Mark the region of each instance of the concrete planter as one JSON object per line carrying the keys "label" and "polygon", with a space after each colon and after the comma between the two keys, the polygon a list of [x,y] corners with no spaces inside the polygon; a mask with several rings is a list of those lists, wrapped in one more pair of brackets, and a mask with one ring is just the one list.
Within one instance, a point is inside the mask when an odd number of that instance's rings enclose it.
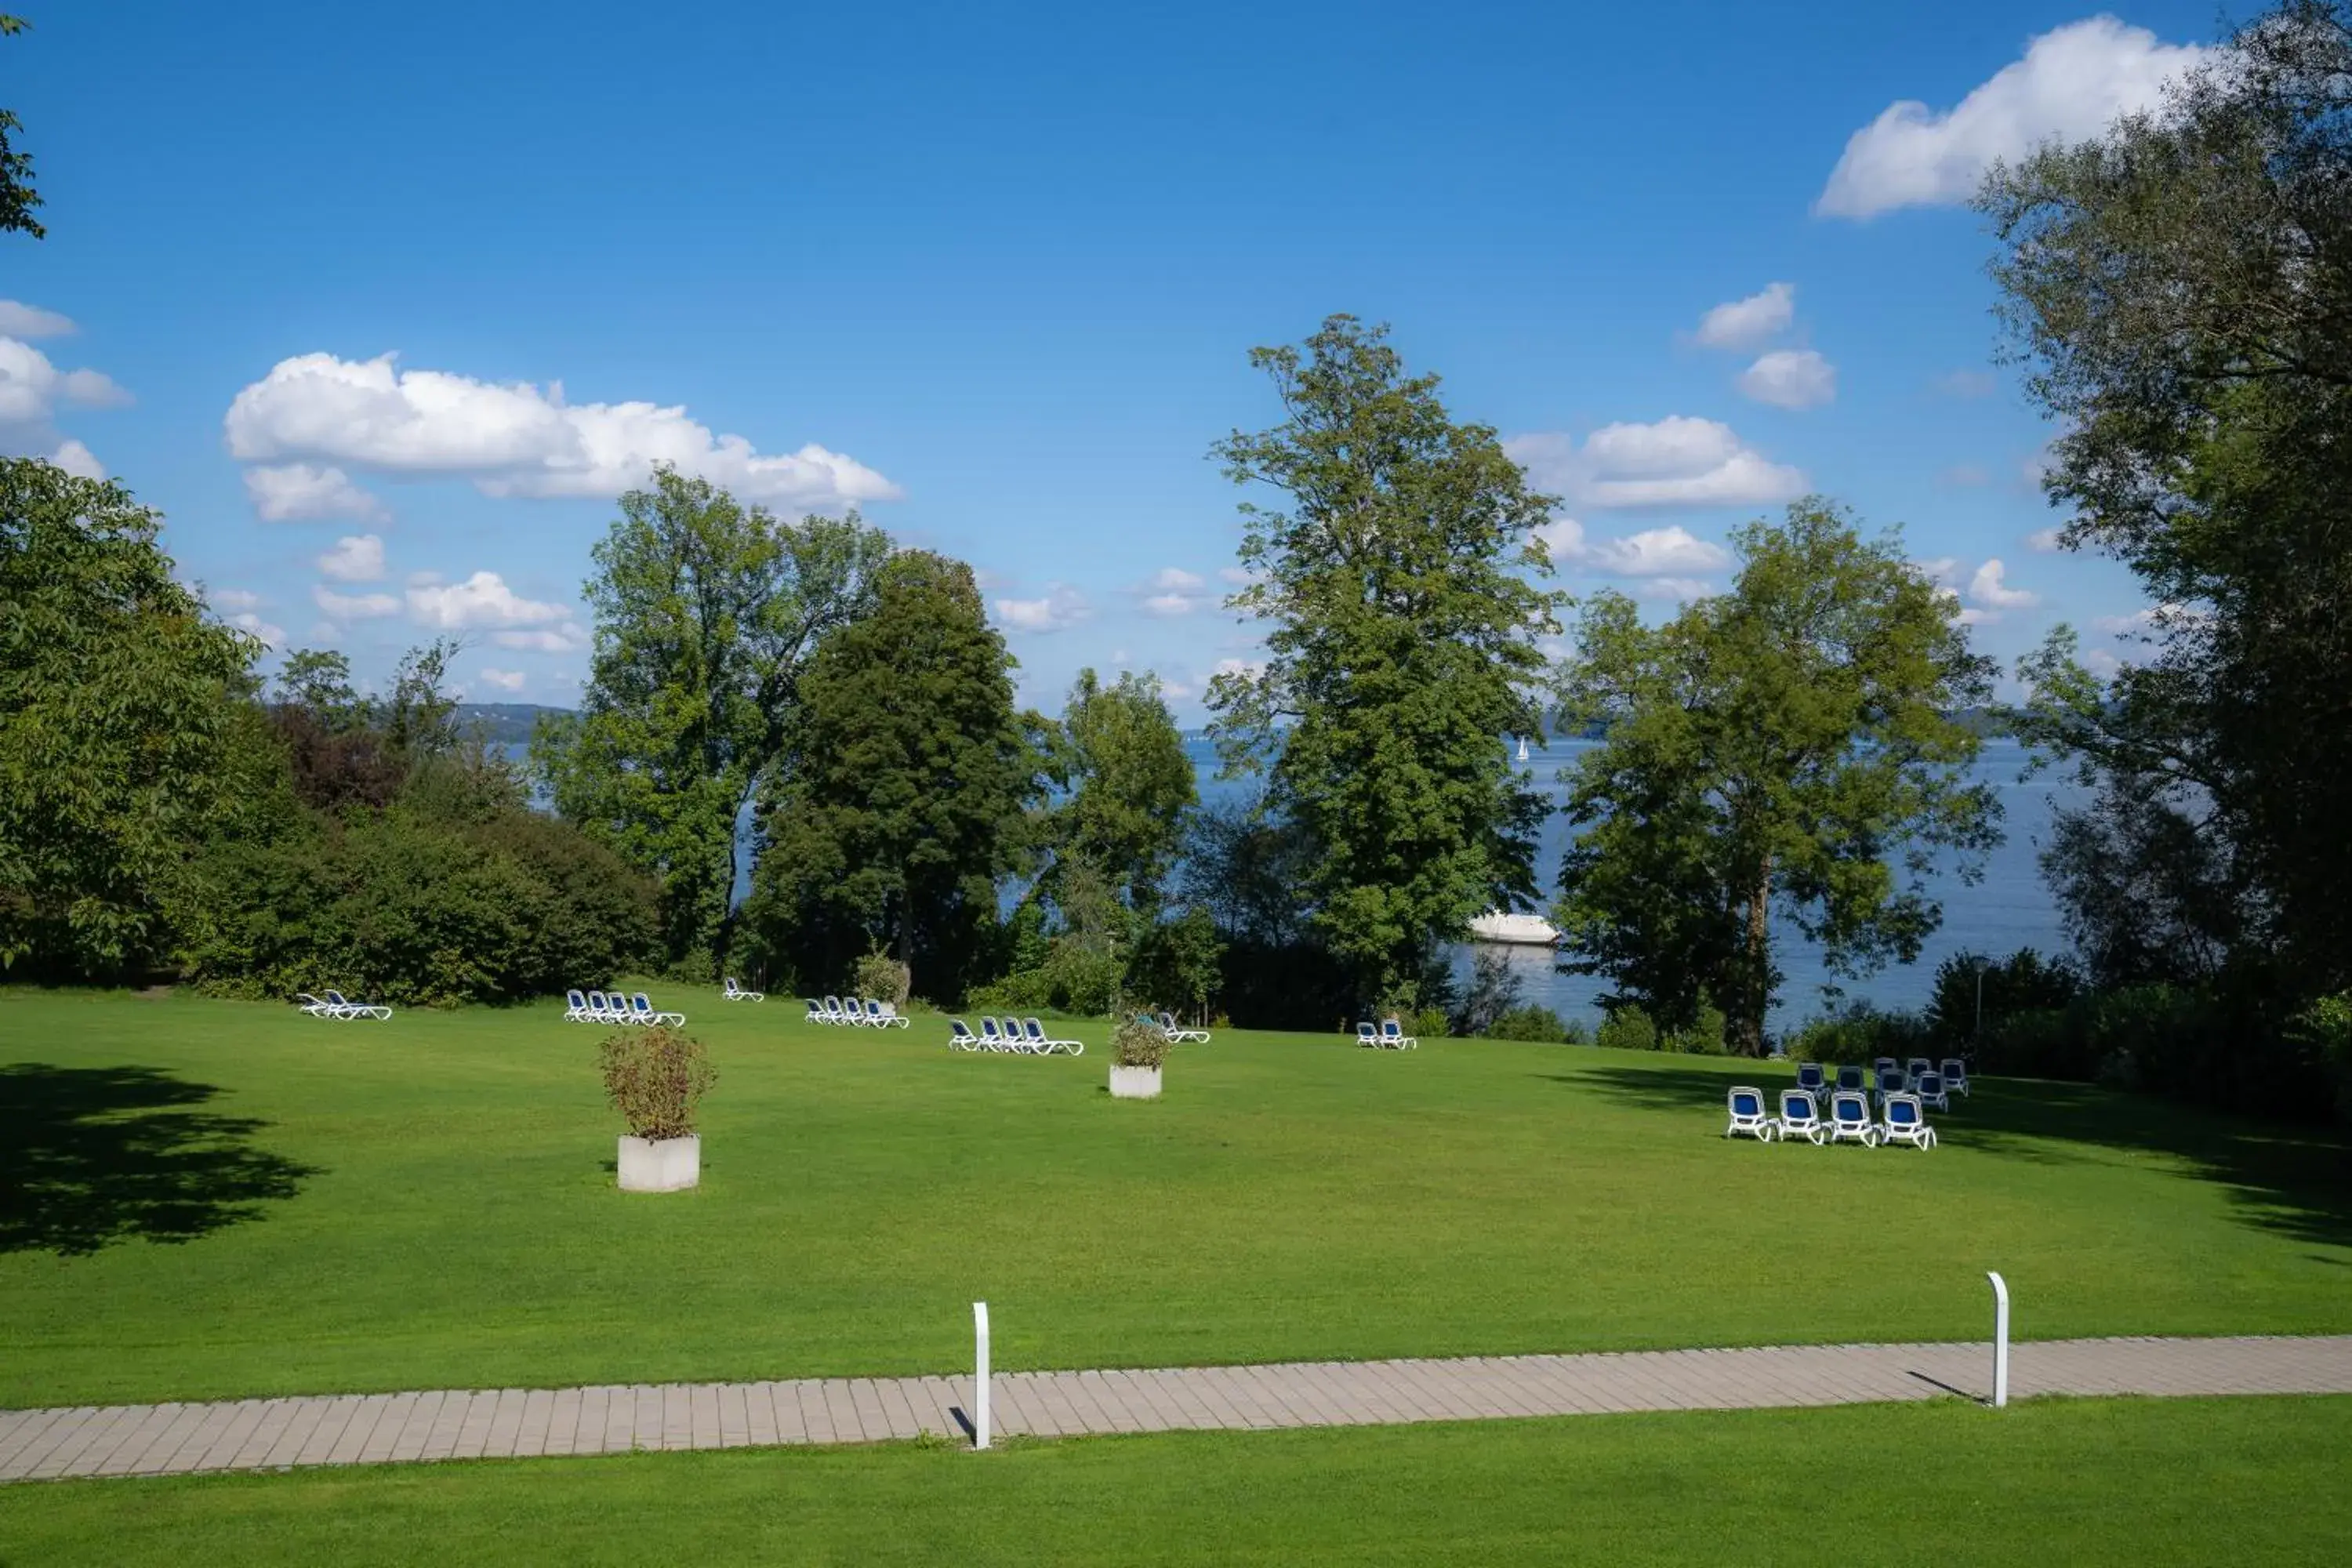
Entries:
{"label": "concrete planter", "polygon": [[627,1136],[620,1137],[617,1164],[619,1188],[625,1192],[668,1192],[692,1188],[699,1184],[699,1139],[697,1134],[685,1137],[656,1141]]}
{"label": "concrete planter", "polygon": [[1145,1099],[1158,1098],[1161,1091],[1161,1068],[1157,1067],[1134,1067],[1121,1066],[1114,1063],[1109,1069],[1109,1088],[1113,1098]]}

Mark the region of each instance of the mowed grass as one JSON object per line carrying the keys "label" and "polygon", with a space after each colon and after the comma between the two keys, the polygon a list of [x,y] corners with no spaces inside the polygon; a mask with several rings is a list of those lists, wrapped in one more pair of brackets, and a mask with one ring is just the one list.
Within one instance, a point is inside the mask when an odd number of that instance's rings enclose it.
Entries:
{"label": "mowed grass", "polygon": [[[1933,1152],[1724,1142],[1722,1089],[1732,1081],[1781,1082],[1785,1067],[1477,1041],[1376,1054],[1336,1037],[1230,1032],[1173,1054],[1160,1102],[1111,1101],[1098,1023],[1082,1059],[950,1055],[939,1020],[886,1032],[807,1026],[796,1002],[722,1005],[713,994],[654,988],[689,1014],[721,1074],[705,1109],[705,1184],[689,1194],[622,1196],[610,1172],[618,1129],[593,1068],[601,1029],[562,1022],[559,1008],[403,1013],[388,1025],[319,1023],[283,1006],[144,995],[9,991],[0,1003],[0,1406],[313,1393],[950,1371],[970,1363],[970,1302],[991,1302],[999,1367],[1071,1367],[1986,1336],[1989,1267],[2011,1281],[2019,1336],[2352,1331],[2352,1236],[2341,1144],[2071,1086],[1989,1083],[1941,1121],[1946,1142]],[[191,1117],[250,1120],[223,1154]],[[291,1194],[205,1207],[281,1176]],[[156,1106],[157,1086],[184,1085],[187,1103]]]}
{"label": "mowed grass", "polygon": [[36,1483],[0,1489],[0,1562],[50,1564],[819,1563],[1727,1563],[2250,1564],[2352,1562],[2352,1493],[2341,1484],[2352,1398],[2041,1402],[1994,1412],[1963,1405],[1589,1417],[1461,1426],[1170,1435],[1028,1445],[987,1456],[919,1447],[646,1455],[162,1479]]}

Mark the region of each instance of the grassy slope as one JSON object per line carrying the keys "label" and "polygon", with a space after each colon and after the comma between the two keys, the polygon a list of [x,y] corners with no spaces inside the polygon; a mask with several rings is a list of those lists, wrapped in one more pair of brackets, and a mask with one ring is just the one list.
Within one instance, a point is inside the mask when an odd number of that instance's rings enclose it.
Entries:
{"label": "grassy slope", "polygon": [[1462,1426],[1108,1438],[1022,1447],[993,1456],[913,1448],[654,1455],[179,1479],[35,1484],[0,1489],[0,1563],[2294,1563],[2352,1560],[2352,1494],[2342,1486],[2341,1458],[2352,1438],[2352,1399],[2042,1402],[1996,1413],[1963,1405],[1596,1417]]}
{"label": "grassy slope", "polygon": [[[2352,1331],[2343,1150],[2064,1086],[1990,1085],[1946,1121],[1947,1144],[1930,1154],[1720,1142],[1722,1086],[1778,1072],[1764,1066],[1475,1041],[1386,1055],[1327,1037],[1236,1034],[1176,1054],[1161,1102],[1110,1102],[1098,1047],[1079,1061],[949,1056],[935,1021],[887,1034],[806,1026],[783,999],[755,1007],[656,988],[691,1014],[722,1073],[706,1110],[706,1184],[688,1195],[621,1198],[611,1187],[614,1131],[592,1068],[598,1032],[541,1009],[403,1015],[388,1026],[319,1024],[275,1005],[18,991],[0,996],[0,1058],[68,1070],[0,1073],[0,1120],[21,1131],[47,1180],[92,1182],[70,1201],[0,1194],[0,1405],[305,1392],[951,1370],[968,1361],[969,1301],[992,1301],[999,1366],[1070,1366],[1983,1335],[1988,1311],[1980,1270],[1998,1266],[2014,1288],[2019,1334]],[[76,1258],[23,1246],[28,1223],[99,1224],[164,1186],[211,1180],[204,1160],[178,1170],[165,1122],[142,1152],[107,1148],[106,1123],[63,1119],[93,1068],[151,1067],[223,1091],[190,1111],[260,1119],[250,1145],[311,1167],[297,1194],[183,1244],[131,1239]]]}

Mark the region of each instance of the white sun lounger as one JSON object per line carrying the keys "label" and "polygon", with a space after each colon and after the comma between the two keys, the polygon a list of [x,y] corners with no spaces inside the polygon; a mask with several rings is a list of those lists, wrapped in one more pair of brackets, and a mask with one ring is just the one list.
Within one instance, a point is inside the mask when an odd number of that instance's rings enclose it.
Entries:
{"label": "white sun lounger", "polygon": [[961,1018],[951,1018],[950,1022],[950,1035],[948,1046],[950,1050],[978,1051],[983,1044]]}
{"label": "white sun lounger", "polygon": [[338,991],[329,989],[324,994],[324,1000],[335,1010],[331,1016],[347,1020],[365,1018],[382,1021],[391,1019],[394,1011],[390,1006],[349,1001]]}
{"label": "white sun lounger", "polygon": [[1212,1038],[1209,1030],[1193,1028],[1181,1025],[1172,1014],[1163,1011],[1157,1017],[1162,1028],[1171,1041],[1178,1043],[1206,1043]]}
{"label": "white sun lounger", "polygon": [[732,976],[723,978],[722,988],[722,999],[731,1001],[745,1000],[754,1002],[764,1001],[764,994],[745,990],[740,987]]}
{"label": "white sun lounger", "polygon": [[682,1026],[687,1022],[684,1013],[656,1011],[646,993],[636,993],[630,1008],[635,1021],[647,1025],[670,1025]]}
{"label": "white sun lounger", "polygon": [[1752,1136],[1762,1142],[1771,1142],[1778,1130],[1777,1123],[1768,1112],[1762,1089],[1750,1086],[1734,1086],[1727,1092],[1729,1119],[1723,1136],[1728,1138],[1738,1133]]}
{"label": "white sun lounger", "polygon": [[1877,1142],[1877,1132],[1871,1121],[1868,1096],[1859,1089],[1841,1088],[1832,1095],[1829,1142],[1833,1143],[1850,1139],[1864,1143],[1866,1148]]}
{"label": "white sun lounger", "polygon": [[1381,1022],[1380,1042],[1383,1047],[1396,1049],[1417,1048],[1417,1038],[1405,1034],[1399,1020],[1391,1017]]}
{"label": "white sun lounger", "polygon": [[1044,1054],[1065,1054],[1080,1057],[1084,1050],[1084,1043],[1074,1039],[1051,1037],[1039,1018],[1033,1016],[1020,1020],[1025,1039]]}
{"label": "white sun lounger", "polygon": [[869,998],[865,1004],[866,1024],[870,1026],[883,1028],[893,1026],[905,1027],[910,1026],[910,1020],[898,1013],[892,1003]]}
{"label": "white sun lounger", "polygon": [[1934,1131],[1926,1121],[1918,1095],[1908,1093],[1895,1093],[1886,1097],[1883,1106],[1880,1139],[1882,1145],[1905,1142],[1919,1149],[1932,1149],[1937,1142]]}
{"label": "white sun lounger", "polygon": [[1805,1088],[1782,1089],[1780,1099],[1780,1113],[1777,1122],[1777,1136],[1783,1141],[1801,1136],[1818,1146],[1828,1137],[1828,1130],[1821,1119],[1813,1091]]}

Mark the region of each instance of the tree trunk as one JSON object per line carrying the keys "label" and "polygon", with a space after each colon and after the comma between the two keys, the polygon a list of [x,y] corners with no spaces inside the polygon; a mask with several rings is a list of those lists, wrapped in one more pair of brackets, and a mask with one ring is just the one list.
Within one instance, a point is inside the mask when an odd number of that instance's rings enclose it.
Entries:
{"label": "tree trunk", "polygon": [[1771,883],[1771,859],[1766,858],[1748,900],[1739,999],[1732,1024],[1731,1049],[1738,1055],[1755,1058],[1764,1055],[1764,1026],[1769,987],[1769,909]]}

